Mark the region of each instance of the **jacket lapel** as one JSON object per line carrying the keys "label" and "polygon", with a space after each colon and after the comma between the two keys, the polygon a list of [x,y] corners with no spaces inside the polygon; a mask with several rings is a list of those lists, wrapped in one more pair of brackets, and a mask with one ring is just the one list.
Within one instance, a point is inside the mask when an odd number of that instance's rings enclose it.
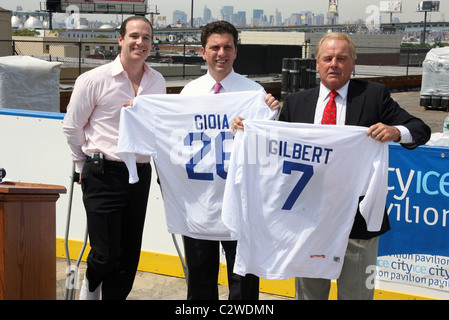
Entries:
{"label": "jacket lapel", "polygon": [[318,87],[311,90],[310,90],[308,95],[304,96],[304,102],[303,106],[304,106],[300,114],[301,118],[300,122],[310,123],[314,123],[316,107],[319,96],[319,87]]}
{"label": "jacket lapel", "polygon": [[360,119],[364,106],[366,97],[366,93],[360,85],[353,81],[350,81],[348,92],[347,101],[346,116],[345,125],[357,125],[360,123]]}

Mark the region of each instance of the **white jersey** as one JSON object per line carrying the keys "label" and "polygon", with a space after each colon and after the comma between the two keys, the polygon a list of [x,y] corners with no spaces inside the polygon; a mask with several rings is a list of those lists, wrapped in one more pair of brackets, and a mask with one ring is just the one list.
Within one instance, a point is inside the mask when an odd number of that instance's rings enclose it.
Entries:
{"label": "white jersey", "polygon": [[273,118],[277,113],[271,111],[265,102],[265,94],[260,92],[240,92],[215,95],[155,95],[139,96],[133,101],[134,106],[122,110],[118,145],[116,154],[126,163],[130,173],[130,183],[136,183],[138,179],[135,162],[135,154],[153,155],[161,185],[168,228],[168,232],[200,239],[215,240],[230,240],[231,236],[221,219],[222,200],[227,172],[227,168],[234,137],[230,130],[234,117],[239,115],[251,119]]}
{"label": "white jersey", "polygon": [[237,133],[231,158],[223,203],[223,221],[238,241],[234,272],[241,275],[249,273],[268,279],[286,279],[297,276],[301,277],[335,279],[339,277],[347,245],[360,197],[364,196],[360,209],[370,231],[378,231],[381,226],[386,202],[388,165],[388,144],[379,143],[366,135],[366,128],[350,126],[328,126],[270,121],[249,121],[244,121],[244,132]]}

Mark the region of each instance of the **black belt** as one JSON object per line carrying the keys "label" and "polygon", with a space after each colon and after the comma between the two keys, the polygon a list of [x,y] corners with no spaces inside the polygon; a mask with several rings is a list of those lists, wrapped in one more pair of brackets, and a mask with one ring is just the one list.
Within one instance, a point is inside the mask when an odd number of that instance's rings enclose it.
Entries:
{"label": "black belt", "polygon": [[[126,167],[126,164],[124,162],[116,161],[106,160],[105,158],[105,163],[107,166],[122,167]],[[136,163],[136,165],[139,169],[139,167],[149,166],[151,164],[149,163]]]}
{"label": "black belt", "polygon": [[[119,167],[126,168],[126,164],[124,162],[108,160],[104,159],[104,164],[105,162],[106,166],[115,167]],[[150,163],[136,163],[136,165],[138,168],[146,166],[150,166]],[[88,163],[89,162],[93,159],[89,156],[87,159]]]}

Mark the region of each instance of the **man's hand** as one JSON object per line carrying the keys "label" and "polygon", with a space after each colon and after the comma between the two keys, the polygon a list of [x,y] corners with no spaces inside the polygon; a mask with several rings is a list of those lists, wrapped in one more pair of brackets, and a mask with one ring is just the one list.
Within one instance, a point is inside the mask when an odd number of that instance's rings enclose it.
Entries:
{"label": "man's hand", "polygon": [[[278,110],[280,107],[279,101],[275,99],[272,95],[273,94],[267,94],[265,101],[269,108],[274,111],[274,110]],[[243,130],[244,126],[243,125],[243,118],[239,116],[236,116],[231,126],[231,133],[235,135],[237,129]]]}
{"label": "man's hand", "polygon": [[401,138],[401,132],[396,127],[390,126],[384,124],[380,122],[374,125],[373,125],[368,129],[367,134],[367,135],[372,137],[372,138],[377,140],[380,142],[391,142],[389,141],[399,142]]}
{"label": "man's hand", "polygon": [[231,133],[235,135],[237,129],[243,130],[243,118],[239,116],[236,116],[234,119],[233,123],[231,125]]}
{"label": "man's hand", "polygon": [[265,99],[266,104],[270,107],[270,109],[274,111],[274,110],[278,110],[280,107],[279,101],[275,99],[272,95],[272,94],[268,93]]}
{"label": "man's hand", "polygon": [[133,100],[132,100],[128,102],[123,104],[123,107],[128,107],[133,106]]}

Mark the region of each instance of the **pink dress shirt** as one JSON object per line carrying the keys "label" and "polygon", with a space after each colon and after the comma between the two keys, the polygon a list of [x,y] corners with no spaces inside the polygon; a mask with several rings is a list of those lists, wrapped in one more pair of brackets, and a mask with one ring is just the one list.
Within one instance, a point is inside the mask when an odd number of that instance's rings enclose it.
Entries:
{"label": "pink dress shirt", "polygon": [[[102,152],[107,160],[121,161],[115,154],[118,139],[120,112],[124,104],[135,98],[135,93],[131,82],[120,61],[120,55],[113,62],[93,69],[79,76],[75,84],[63,123],[63,130],[72,153],[72,158],[75,163],[77,173],[81,172],[86,158],[96,152]],[[166,82],[161,74],[145,64],[145,71],[137,95],[150,94],[166,94]],[[150,156],[140,156],[135,160],[139,163],[150,162]]]}

